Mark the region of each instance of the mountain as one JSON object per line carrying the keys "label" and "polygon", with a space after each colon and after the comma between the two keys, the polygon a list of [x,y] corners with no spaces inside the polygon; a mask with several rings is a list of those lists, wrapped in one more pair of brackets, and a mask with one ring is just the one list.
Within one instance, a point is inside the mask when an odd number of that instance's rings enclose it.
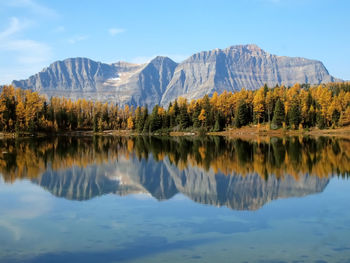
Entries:
{"label": "mountain", "polygon": [[53,63],[48,67],[25,80],[13,81],[12,85],[25,89],[32,89],[48,96],[63,96],[73,99],[83,98],[111,102],[120,104],[145,105],[152,107],[156,104],[167,106],[169,102],[180,96],[190,99],[199,98],[206,94],[210,95],[216,91],[220,93],[225,90],[230,91],[237,91],[243,88],[252,90],[260,87],[266,83],[271,87],[277,84],[292,85],[298,82],[316,84],[337,81],[341,81],[330,75],[324,65],[319,61],[302,58],[286,57],[269,54],[255,45],[238,45],[222,49],[216,49],[195,54],[179,64],[166,57],[159,56],[144,64],[133,64],[125,62],[120,62],[109,64],[98,62],[85,58],[71,58]]}
{"label": "mountain", "polygon": [[80,98],[112,102],[120,104],[146,105],[147,104],[152,106],[159,103],[164,92],[173,75],[174,70],[177,64],[169,58],[163,57],[156,57],[147,64],[139,65],[124,62],[120,62],[109,64],[98,62],[85,58],[72,58],[61,61],[54,62],[47,68],[25,80],[15,81],[12,84],[16,87],[37,91],[49,97],[54,96],[62,96],[76,100]]}
{"label": "mountain", "polygon": [[189,99],[193,99],[202,97],[206,94],[213,94],[216,90],[220,95],[224,90],[231,91],[238,91],[244,88],[251,90],[258,89],[266,83],[270,88],[278,84],[283,84],[287,86],[297,83],[305,83],[316,84],[336,81],[336,79],[330,75],[324,65],[319,61],[302,58],[287,57],[272,55],[255,45],[240,45],[238,46],[232,46],[223,50],[217,49],[210,51],[206,51],[195,54],[180,64],[176,69],[174,75],[163,96],[161,103],[166,105],[176,97],[183,96]]}

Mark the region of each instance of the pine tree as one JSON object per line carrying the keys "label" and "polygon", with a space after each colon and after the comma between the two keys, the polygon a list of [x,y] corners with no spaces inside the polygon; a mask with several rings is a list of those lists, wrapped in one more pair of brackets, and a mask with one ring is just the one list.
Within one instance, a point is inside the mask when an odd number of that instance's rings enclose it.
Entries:
{"label": "pine tree", "polygon": [[321,112],[317,112],[316,119],[316,123],[318,128],[320,129],[324,129],[326,126],[326,121],[324,117]]}
{"label": "pine tree", "polygon": [[99,117],[98,120],[98,131],[101,132],[105,129],[104,128],[102,117]]}
{"label": "pine tree", "polygon": [[200,126],[200,120],[198,118],[201,112],[200,104],[196,103],[192,116],[192,121],[193,125],[195,128],[199,128]]}
{"label": "pine tree", "polygon": [[332,114],[332,124],[334,125],[338,125],[338,124],[340,117],[340,112],[336,109],[335,109]]}
{"label": "pine tree", "polygon": [[221,127],[220,122],[221,122],[220,120],[220,116],[221,115],[217,114],[215,120],[216,118],[215,123],[213,130],[215,132],[221,131]]}
{"label": "pine tree", "polygon": [[93,121],[92,119],[93,125],[93,132],[96,133],[98,129],[98,122],[96,114],[93,115]]}
{"label": "pine tree", "polygon": [[272,92],[273,91],[267,91],[265,98],[265,102],[267,113],[266,112],[267,116],[267,120],[270,124],[271,120],[271,117],[273,109],[274,103]]}
{"label": "pine tree", "polygon": [[181,130],[182,129],[184,129],[190,126],[190,119],[187,111],[187,107],[185,103],[184,105],[181,106],[180,109],[179,122]]}
{"label": "pine tree", "polygon": [[174,121],[173,126],[175,126],[179,124],[179,116],[178,118],[180,111],[180,109],[178,105],[177,98],[174,103],[174,110],[173,119],[174,117],[173,123]]}
{"label": "pine tree", "polygon": [[161,116],[159,116],[158,111],[159,107],[157,104],[153,109],[150,117],[149,130],[151,132],[153,132],[161,128]]}
{"label": "pine tree", "polygon": [[135,111],[135,127],[138,132],[141,132],[143,128],[144,127],[141,127],[142,122],[141,121],[142,117],[141,112],[141,108],[138,106]]}
{"label": "pine tree", "polygon": [[235,116],[235,125],[238,129],[239,128],[243,126],[248,124],[249,122],[249,109],[245,101],[244,100],[240,100],[238,104],[237,109]]}
{"label": "pine tree", "polygon": [[274,114],[272,122],[272,128],[275,129],[282,127],[282,125],[285,120],[285,114],[284,105],[283,103],[279,98],[276,103],[275,110],[274,109]]}

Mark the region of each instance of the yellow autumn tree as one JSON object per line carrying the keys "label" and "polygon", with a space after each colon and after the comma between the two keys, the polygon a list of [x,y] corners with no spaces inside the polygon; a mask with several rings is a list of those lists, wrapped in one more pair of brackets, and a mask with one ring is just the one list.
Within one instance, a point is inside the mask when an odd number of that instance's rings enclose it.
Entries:
{"label": "yellow autumn tree", "polygon": [[24,103],[23,103],[21,99],[17,104],[16,107],[17,123],[17,127],[22,130],[25,129],[26,115]]}
{"label": "yellow autumn tree", "polygon": [[260,88],[255,94],[253,101],[253,108],[256,120],[260,123],[260,120],[263,118],[264,114],[265,107],[264,102],[265,104],[264,92],[264,88]]}
{"label": "yellow autumn tree", "polygon": [[30,124],[38,120],[38,115],[40,111],[42,106],[43,100],[39,95],[37,92],[32,92],[28,90],[25,94],[25,113],[24,115],[25,119],[25,123],[28,128]]}
{"label": "yellow autumn tree", "polygon": [[274,104],[274,100],[272,91],[268,91],[266,94],[265,101],[265,106],[267,111],[268,119],[269,123],[271,121],[271,117],[273,110]]}
{"label": "yellow autumn tree", "polygon": [[127,128],[130,130],[132,130],[134,127],[133,117],[132,119],[131,115],[127,120]]}
{"label": "yellow autumn tree", "polygon": [[206,120],[206,113],[204,109],[201,109],[201,111],[198,117],[198,120],[201,122],[202,126],[203,126]]}

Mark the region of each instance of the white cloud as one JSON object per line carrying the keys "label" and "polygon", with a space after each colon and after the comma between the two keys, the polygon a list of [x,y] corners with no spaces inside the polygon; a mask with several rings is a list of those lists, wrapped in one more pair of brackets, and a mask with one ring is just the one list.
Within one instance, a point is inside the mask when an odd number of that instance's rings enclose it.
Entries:
{"label": "white cloud", "polygon": [[65,27],[63,26],[59,26],[55,28],[54,31],[55,32],[60,33],[65,32]]}
{"label": "white cloud", "polygon": [[125,32],[125,29],[119,28],[110,28],[109,30],[108,28],[108,33],[112,36],[114,36],[121,33]]}
{"label": "white cloud", "polygon": [[[10,60],[9,63],[5,63],[0,70],[2,77],[1,81],[9,83],[13,80],[14,72],[22,72],[16,78],[23,76],[23,72],[31,73],[34,69],[36,70],[40,69],[49,62],[52,56],[52,51],[50,46],[45,43],[30,39],[21,38],[19,33],[31,23],[27,21],[20,21],[18,18],[14,17],[10,19],[9,27],[0,32],[0,54],[2,53]],[[12,66],[9,66],[11,62]]]}
{"label": "white cloud", "polygon": [[21,27],[18,18],[14,17],[12,17],[10,23],[9,27],[4,30],[5,31],[0,32],[0,39],[2,39],[10,36],[14,34],[19,31],[20,31]]}
{"label": "white cloud", "polygon": [[22,64],[30,64],[41,63],[47,61],[48,57],[51,57],[51,49],[47,44],[32,40],[16,40],[8,41],[10,42],[4,44],[0,44],[0,49],[5,49],[11,51],[17,52],[19,56],[18,55],[16,61]]}
{"label": "white cloud", "polygon": [[43,5],[39,4],[33,0],[11,0],[13,1],[8,1],[8,3],[6,3],[10,6],[22,8],[25,8],[38,15],[44,16],[47,17],[56,18],[59,16],[58,13],[54,10],[50,8]]}
{"label": "white cloud", "polygon": [[76,44],[78,42],[86,40],[90,37],[86,35],[77,35],[75,36],[74,36],[69,39],[68,38],[68,43],[72,44]]}
{"label": "white cloud", "polygon": [[11,17],[10,19],[10,23],[9,25],[4,31],[0,32],[0,39],[2,39],[10,37],[21,31],[26,28],[33,24],[33,22],[28,20],[24,20],[20,21],[17,17]]}
{"label": "white cloud", "polygon": [[29,39],[21,39],[16,37],[16,33],[20,32],[27,26],[28,22],[21,22],[17,17],[12,17],[9,26],[4,31],[0,32],[0,51],[10,51],[14,52],[16,56],[16,60],[20,63],[25,64],[29,64],[42,62],[47,60],[51,55],[51,48],[47,44],[33,40]]}

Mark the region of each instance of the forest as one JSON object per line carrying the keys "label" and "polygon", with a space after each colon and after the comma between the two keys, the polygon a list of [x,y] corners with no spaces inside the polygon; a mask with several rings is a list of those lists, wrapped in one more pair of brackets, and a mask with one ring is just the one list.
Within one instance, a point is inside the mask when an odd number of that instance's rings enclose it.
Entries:
{"label": "forest", "polygon": [[253,124],[258,125],[266,124],[271,129],[307,129],[315,126],[320,129],[342,127],[350,124],[350,82],[342,82],[317,85],[297,84],[291,87],[277,86],[270,88],[266,85],[257,90],[252,91],[243,89],[238,92],[213,93],[211,97],[207,95],[199,99],[190,101],[181,97],[169,104],[167,108],[157,105],[149,110],[147,106],[137,107],[126,105],[122,107],[116,105],[81,99],[75,101],[62,97],[52,97],[48,99],[38,93],[9,86],[2,87],[0,98],[0,131],[21,133],[26,132],[34,133],[43,132],[88,131],[101,132],[105,130],[131,130],[143,134],[158,132],[183,131],[221,131],[233,127],[240,127]]}

